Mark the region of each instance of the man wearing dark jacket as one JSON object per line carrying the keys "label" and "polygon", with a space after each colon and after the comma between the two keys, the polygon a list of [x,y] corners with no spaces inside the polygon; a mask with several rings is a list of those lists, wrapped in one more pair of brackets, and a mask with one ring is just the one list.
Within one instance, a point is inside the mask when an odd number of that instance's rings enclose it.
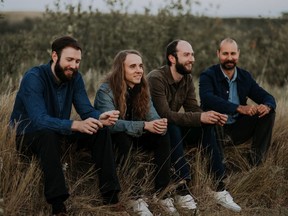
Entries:
{"label": "man wearing dark jacket", "polygon": [[[44,176],[44,191],[47,202],[52,205],[52,215],[66,215],[66,208],[64,202],[69,196],[69,194],[62,168],[60,151],[60,147],[63,141],[67,141],[76,142],[79,147],[90,147],[92,157],[99,175],[99,186],[103,199],[103,204],[114,204],[118,203],[118,194],[120,187],[115,167],[110,134],[108,128],[103,126],[114,125],[118,119],[119,115],[119,111],[113,110],[102,113],[94,109],[89,100],[85,89],[83,80],[81,75],[78,71],[80,64],[82,54],[82,50],[78,42],[73,38],[69,36],[65,36],[57,39],[52,43],[52,47],[51,59],[49,63],[31,68],[24,75],[17,93],[10,121],[12,127],[16,127],[16,143],[18,150],[24,153],[32,153],[38,157]],[[82,120],[71,120],[70,117],[72,109],[72,104]]]}
{"label": "man wearing dark jacket", "polygon": [[[272,133],[275,117],[276,103],[274,97],[257,84],[249,72],[236,66],[240,55],[240,50],[234,39],[228,38],[222,40],[217,51],[217,54],[220,64],[212,66],[204,71],[200,76],[200,85],[199,89],[200,93],[201,105],[204,110],[213,110],[228,115],[228,120],[224,127],[224,133],[228,135],[235,145],[243,143],[251,138],[252,138],[251,153],[250,162],[252,166],[261,164],[266,154],[271,142]],[[246,104],[249,97],[254,103]]]}

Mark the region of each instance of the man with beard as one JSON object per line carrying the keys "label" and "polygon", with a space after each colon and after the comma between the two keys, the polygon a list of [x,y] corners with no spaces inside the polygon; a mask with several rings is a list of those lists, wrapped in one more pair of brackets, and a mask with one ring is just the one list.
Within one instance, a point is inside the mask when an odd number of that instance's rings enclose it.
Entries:
{"label": "man with beard", "polygon": [[[99,186],[103,199],[103,204],[114,204],[118,203],[118,194],[120,188],[114,162],[111,139],[108,127],[103,127],[114,125],[118,119],[119,115],[119,111],[113,110],[101,113],[93,108],[87,96],[82,77],[78,70],[81,59],[82,50],[78,42],[74,38],[67,36],[56,39],[52,44],[52,51],[50,63],[34,67],[27,71],[23,77],[16,98],[10,121],[12,127],[16,127],[16,142],[17,150],[29,155],[34,154],[39,160],[44,176],[44,193],[47,201],[52,207],[52,215],[66,215],[66,208],[64,202],[69,196],[68,190],[66,185],[61,162],[61,144],[66,141],[77,144],[79,148],[83,147],[91,149],[92,158],[99,175]],[[70,120],[72,104],[82,120]]]}
{"label": "man with beard", "polygon": [[[220,64],[215,65],[210,67],[203,72],[200,77],[200,93],[201,105],[204,110],[214,110],[228,115],[228,120],[223,128],[224,134],[228,135],[232,140],[233,144],[237,145],[243,143],[252,138],[251,150],[248,158],[251,166],[256,166],[262,163],[264,159],[271,142],[272,133],[275,117],[275,113],[276,103],[274,97],[257,84],[249,72],[236,66],[240,55],[240,50],[234,39],[228,38],[222,40],[217,51],[217,54]],[[248,98],[256,103],[247,104]]]}
{"label": "man with beard", "polygon": [[[175,170],[174,174],[175,180],[180,183],[176,190],[177,195],[175,198],[177,204],[186,209],[196,209],[196,204],[187,185],[191,180],[190,167],[184,156],[184,143],[190,145],[196,144],[199,148],[203,148],[209,156],[210,161],[209,166],[212,173],[215,186],[213,193],[216,202],[233,211],[241,211],[241,207],[236,204],[230,194],[226,189],[224,182],[225,177],[225,167],[222,161],[222,155],[214,133],[214,126],[217,124],[221,126],[225,124],[227,120],[227,115],[212,111],[203,112],[197,102],[193,79],[191,74],[193,65],[195,61],[194,52],[191,45],[187,41],[181,40],[174,40],[166,47],[166,65],[152,71],[148,75],[148,80],[153,103],[160,117],[168,119],[168,131],[170,135],[171,151],[171,161]],[[182,106],[184,111],[180,110]]]}

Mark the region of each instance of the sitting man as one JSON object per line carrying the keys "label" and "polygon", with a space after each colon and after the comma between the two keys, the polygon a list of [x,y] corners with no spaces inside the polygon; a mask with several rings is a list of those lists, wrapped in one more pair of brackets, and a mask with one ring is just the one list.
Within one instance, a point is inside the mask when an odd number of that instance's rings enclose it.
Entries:
{"label": "sitting man", "polygon": [[[104,204],[114,204],[118,203],[118,194],[120,187],[116,173],[110,133],[108,128],[103,126],[109,126],[115,124],[119,116],[119,111],[114,110],[102,113],[94,109],[87,96],[82,77],[78,70],[80,63],[82,50],[78,42],[74,38],[67,36],[56,39],[52,44],[52,51],[50,63],[34,67],[27,71],[23,77],[15,102],[11,117],[10,124],[16,128],[16,141],[17,149],[24,153],[35,154],[39,160],[44,176],[44,191],[47,202],[52,205],[52,215],[66,215],[66,208],[64,202],[69,196],[68,190],[66,185],[61,162],[61,144],[67,140],[77,142],[78,146],[90,147],[93,161],[99,174],[99,185]],[[70,120],[72,103],[82,120]]]}
{"label": "sitting man", "polygon": [[[200,93],[201,105],[204,110],[213,110],[228,115],[228,120],[224,127],[224,133],[228,135],[235,145],[243,143],[251,138],[252,138],[251,152],[250,154],[249,161],[253,167],[262,163],[269,148],[271,142],[272,132],[274,124],[276,104],[274,97],[257,84],[249,72],[236,66],[240,55],[240,50],[234,39],[227,38],[222,40],[217,51],[217,54],[220,64],[212,66],[205,70],[200,76]],[[255,105],[247,104],[247,100],[249,98],[257,104]]]}

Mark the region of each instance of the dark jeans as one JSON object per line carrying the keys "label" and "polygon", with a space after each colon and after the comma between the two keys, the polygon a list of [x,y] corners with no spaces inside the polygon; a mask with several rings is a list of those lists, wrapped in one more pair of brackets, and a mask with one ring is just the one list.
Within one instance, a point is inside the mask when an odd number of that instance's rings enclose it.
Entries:
{"label": "dark jeans", "polygon": [[243,143],[252,138],[251,153],[250,162],[252,166],[256,165],[256,166],[262,163],[270,146],[272,136],[272,132],[276,115],[274,111],[273,111],[261,118],[257,116],[242,116],[234,123],[230,125],[224,125],[224,132],[229,135],[233,142],[233,144],[238,145]]}
{"label": "dark jeans", "polygon": [[184,179],[188,181],[191,179],[190,168],[188,163],[185,158],[184,143],[188,145],[193,145],[200,148],[204,149],[208,155],[210,159],[209,165],[215,181],[215,183],[218,183],[217,190],[222,190],[224,186],[222,181],[225,177],[225,166],[223,162],[223,155],[221,151],[221,146],[219,146],[217,142],[215,133],[215,129],[213,125],[204,125],[201,127],[193,127],[187,128],[178,126],[174,124],[169,124],[168,129],[171,139],[171,162],[174,166],[175,172],[175,176],[176,180]]}
{"label": "dark jeans", "polygon": [[156,165],[155,176],[155,187],[156,193],[166,188],[170,181],[170,141],[169,134],[161,135],[150,133],[148,132],[137,138],[130,136],[124,132],[119,132],[121,133],[116,133],[112,135],[112,140],[115,145],[117,153],[117,158],[118,163],[123,166],[128,160],[129,166],[133,166],[134,161],[129,158],[130,153],[131,153],[133,148],[137,148],[139,150],[144,150],[153,151],[154,155],[154,164]]}
{"label": "dark jeans", "polygon": [[66,136],[62,135],[50,130],[43,130],[21,136],[17,136],[16,139],[17,149],[22,152],[28,154],[35,154],[39,161],[44,174],[44,191],[47,202],[51,204],[56,200],[61,199],[63,203],[69,196],[68,190],[66,186],[61,161],[61,144],[65,141],[76,143],[80,147],[90,147],[92,158],[95,163],[95,167],[98,171],[99,179],[99,187],[104,199],[107,193],[111,195],[112,191],[116,193],[120,192],[120,187],[116,171],[113,153],[111,138],[109,130],[107,128],[103,128],[93,135],[77,133],[72,135]]}

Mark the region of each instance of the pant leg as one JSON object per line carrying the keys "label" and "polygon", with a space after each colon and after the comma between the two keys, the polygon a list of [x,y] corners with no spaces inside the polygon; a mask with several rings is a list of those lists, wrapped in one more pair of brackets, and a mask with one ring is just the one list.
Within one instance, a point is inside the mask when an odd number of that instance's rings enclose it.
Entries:
{"label": "pant leg", "polygon": [[251,165],[258,165],[262,163],[271,144],[272,132],[274,124],[275,118],[275,113],[274,111],[260,118],[257,116],[243,116],[238,119],[234,124],[225,126],[225,131],[232,139],[234,144],[239,144],[243,143],[252,138],[251,153]]}
{"label": "pant leg", "polygon": [[220,143],[219,144],[216,138],[215,127],[214,125],[203,125],[202,130],[203,128],[203,135],[201,145],[202,146],[209,157],[210,161],[209,166],[214,178],[214,182],[216,185],[216,189],[217,191],[221,191],[225,189],[225,185],[224,185],[223,181],[226,176],[226,169],[225,165],[223,161],[224,160],[223,156],[222,147]]}
{"label": "pant leg", "polygon": [[123,168],[124,167],[131,166],[132,162],[133,161],[129,161],[130,156],[133,148],[133,138],[124,132],[118,132],[120,133],[116,133],[112,134],[112,141],[115,147],[116,155],[116,164]]}
{"label": "pant leg", "polygon": [[112,191],[120,191],[120,186],[116,170],[114,154],[112,146],[111,134],[108,128],[104,127],[92,135],[78,133],[78,138],[77,142],[78,146],[89,146],[91,150],[91,154],[93,162],[95,163],[95,167],[97,171],[99,178],[99,185],[100,191],[102,195],[106,194]]}
{"label": "pant leg", "polygon": [[23,135],[16,138],[17,148],[23,150],[25,149],[31,151],[39,159],[40,165],[43,171],[44,177],[44,192],[47,202],[51,204],[54,200],[58,200],[65,201],[69,196],[68,190],[66,186],[65,179],[62,168],[61,159],[61,146],[62,136],[52,131],[48,130],[43,130],[36,132]]}
{"label": "pant leg", "polygon": [[164,135],[163,135],[148,133],[145,134],[141,137],[139,139],[140,144],[146,149],[146,148],[150,150],[151,149],[154,153],[154,162],[156,166],[155,175],[155,192],[159,192],[167,187],[170,181],[170,137],[168,132]]}
{"label": "pant leg", "polygon": [[175,177],[174,175],[175,180],[180,180],[182,179],[191,180],[190,170],[190,166],[188,162],[186,161],[185,156],[183,142],[184,144],[184,138],[186,137],[182,137],[182,132],[180,127],[174,124],[168,124],[168,132],[170,136],[171,156],[171,163],[175,170]]}

